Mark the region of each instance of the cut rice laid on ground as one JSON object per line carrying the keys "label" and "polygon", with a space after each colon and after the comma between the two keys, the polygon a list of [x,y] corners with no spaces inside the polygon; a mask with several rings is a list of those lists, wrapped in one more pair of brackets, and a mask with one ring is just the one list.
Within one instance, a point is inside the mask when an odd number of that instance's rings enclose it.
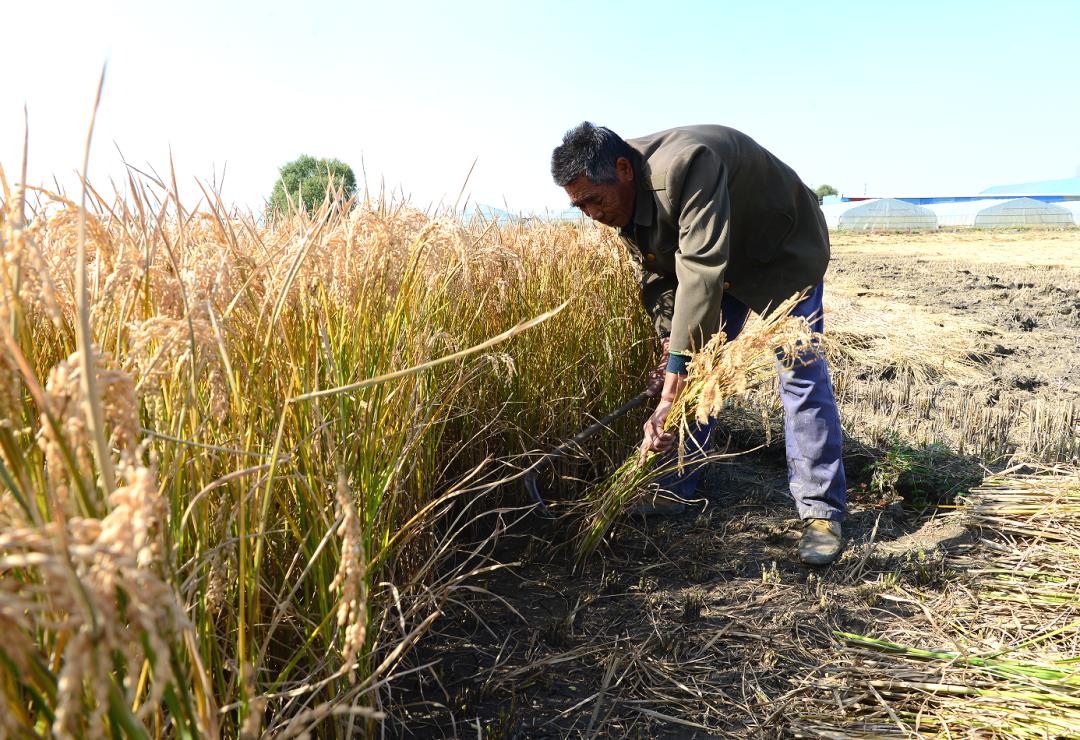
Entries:
{"label": "cut rice laid on ground", "polygon": [[1054,471],[1049,474],[990,478],[966,498],[957,514],[978,534],[972,543],[949,554],[944,565],[952,574],[944,588],[937,590],[900,586],[884,589],[879,596],[882,610],[896,610],[898,617],[886,628],[870,635],[836,632],[841,647],[836,660],[799,687],[807,692],[799,717],[790,727],[796,736],[829,738],[902,737],[916,732],[955,737],[999,737],[1032,738],[1080,736],[1080,549],[1080,478],[1075,471]]}

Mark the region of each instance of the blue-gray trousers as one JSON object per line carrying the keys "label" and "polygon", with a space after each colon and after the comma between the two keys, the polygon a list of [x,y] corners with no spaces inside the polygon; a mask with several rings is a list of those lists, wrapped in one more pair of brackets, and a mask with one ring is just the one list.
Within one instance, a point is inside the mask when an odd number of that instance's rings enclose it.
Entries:
{"label": "blue-gray trousers", "polygon": [[[801,519],[820,518],[838,521],[843,519],[846,509],[846,480],[842,457],[842,429],[827,366],[822,355],[813,362],[786,371],[779,367],[780,392],[785,416],[785,440],[789,487]],[[686,442],[683,473],[672,472],[659,480],[660,487],[684,499],[693,498],[703,467],[692,462],[708,453],[708,442],[715,420],[703,425],[691,424],[693,439]],[[726,293],[722,299],[722,319],[728,337],[733,339],[739,334],[749,313],[746,305]],[[815,332],[823,331],[821,283],[793,310],[792,314],[808,317]]]}

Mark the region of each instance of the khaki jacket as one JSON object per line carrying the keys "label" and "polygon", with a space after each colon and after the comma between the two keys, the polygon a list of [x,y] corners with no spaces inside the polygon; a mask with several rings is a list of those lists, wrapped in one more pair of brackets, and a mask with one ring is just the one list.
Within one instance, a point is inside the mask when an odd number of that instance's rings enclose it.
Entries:
{"label": "khaki jacket", "polygon": [[670,335],[670,352],[684,354],[697,350],[720,328],[721,297],[726,290],[759,314],[795,293],[822,281],[829,259],[828,230],[816,196],[790,168],[743,133],[721,125],[684,126],[627,141],[636,154],[635,170],[636,196],[633,219],[619,234],[640,268],[641,298],[660,336]]}

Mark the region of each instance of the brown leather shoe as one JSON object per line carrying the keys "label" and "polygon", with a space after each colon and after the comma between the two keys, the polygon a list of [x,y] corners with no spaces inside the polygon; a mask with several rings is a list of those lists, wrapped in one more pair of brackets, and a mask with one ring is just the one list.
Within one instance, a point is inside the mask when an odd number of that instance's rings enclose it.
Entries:
{"label": "brown leather shoe", "polygon": [[811,519],[799,543],[799,555],[802,562],[813,565],[824,565],[834,561],[842,549],[841,523],[826,519]]}

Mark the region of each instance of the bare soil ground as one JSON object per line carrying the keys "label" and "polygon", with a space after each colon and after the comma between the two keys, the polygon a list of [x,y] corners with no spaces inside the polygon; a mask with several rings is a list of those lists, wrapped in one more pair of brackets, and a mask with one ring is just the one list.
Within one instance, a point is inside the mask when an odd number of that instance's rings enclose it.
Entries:
{"label": "bare soil ground", "polygon": [[[1080,230],[916,234],[834,234],[834,259],[826,280],[827,327],[862,349],[835,356],[833,368],[846,426],[851,515],[844,527],[849,546],[837,563],[825,569],[801,566],[794,549],[801,530],[786,490],[783,446],[768,399],[732,410],[725,424],[729,449],[762,448],[709,469],[699,503],[677,518],[624,522],[586,568],[575,571],[568,545],[573,520],[534,522],[503,537],[488,578],[470,601],[450,605],[415,660],[426,667],[398,695],[400,723],[390,728],[406,737],[749,737],[805,735],[808,694],[845,649],[834,632],[879,633],[898,620],[923,618],[914,602],[877,597],[898,584],[929,593],[958,578],[949,553],[979,557],[965,523],[941,508],[992,470],[1026,461],[1075,462],[1080,376]],[[835,690],[824,698],[844,713],[845,702]]]}
{"label": "bare soil ground", "polygon": [[985,365],[990,379],[1004,393],[1037,391],[1057,401],[1075,400],[1080,381],[1080,366],[1075,361],[1080,345],[1080,230],[1057,231],[947,232],[911,236],[891,234],[851,235],[842,232],[834,235],[834,258],[826,279],[829,289],[868,312],[876,311],[885,317],[915,313],[933,336],[941,327],[965,334],[979,363]]}

